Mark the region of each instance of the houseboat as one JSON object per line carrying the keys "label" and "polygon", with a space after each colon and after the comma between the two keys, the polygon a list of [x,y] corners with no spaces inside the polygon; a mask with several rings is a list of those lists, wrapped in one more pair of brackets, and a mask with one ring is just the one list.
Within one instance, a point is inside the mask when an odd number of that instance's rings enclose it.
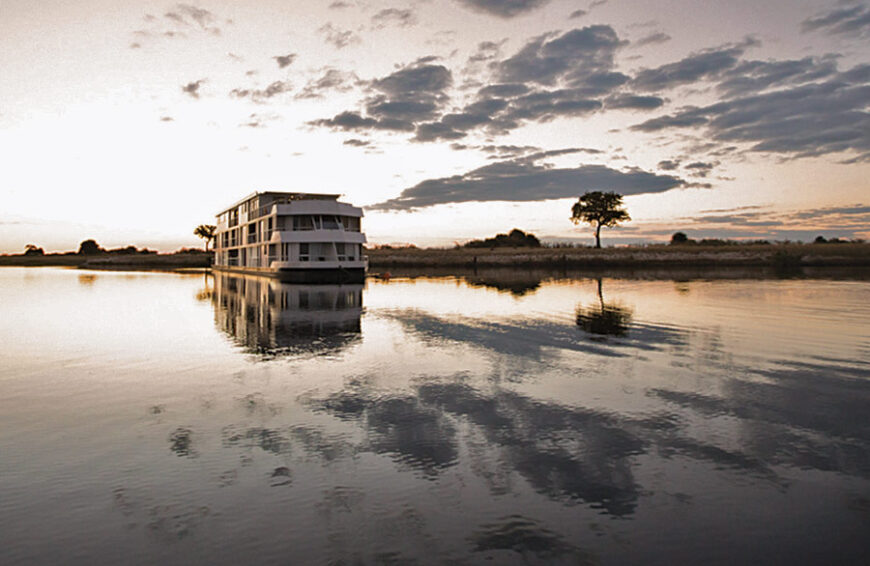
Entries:
{"label": "houseboat", "polygon": [[361,229],[362,209],[337,200],[341,195],[288,192],[254,192],[218,214],[215,235],[215,269],[228,271],[277,276],[281,281],[307,283],[358,283],[364,281],[367,263],[362,246],[367,240]]}

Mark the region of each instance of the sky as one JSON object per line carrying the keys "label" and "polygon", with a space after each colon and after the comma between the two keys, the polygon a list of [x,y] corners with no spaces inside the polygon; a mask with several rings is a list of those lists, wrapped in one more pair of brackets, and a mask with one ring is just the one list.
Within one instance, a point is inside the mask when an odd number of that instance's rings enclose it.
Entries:
{"label": "sky", "polygon": [[135,245],[165,251],[202,244],[191,231],[246,194],[266,190],[335,193],[365,210],[364,229],[371,243],[446,246],[519,228],[548,241],[593,243],[592,228],[570,222],[571,206],[584,191],[614,191],[623,195],[632,221],[603,233],[603,244],[667,241],[676,230],[695,238],[811,240],[817,236],[870,239],[870,2],[843,0],[736,0],[712,3],[684,0],[440,0],[208,1],[193,3],[117,0],[0,1],[0,252],[19,252],[32,243],[50,251],[74,250],[83,239],[94,238],[105,247]]}

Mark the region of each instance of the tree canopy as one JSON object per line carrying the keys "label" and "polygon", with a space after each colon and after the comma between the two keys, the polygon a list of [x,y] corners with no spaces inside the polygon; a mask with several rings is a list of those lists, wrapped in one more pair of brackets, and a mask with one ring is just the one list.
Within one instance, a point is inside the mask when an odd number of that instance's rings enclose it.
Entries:
{"label": "tree canopy", "polygon": [[44,249],[34,244],[27,244],[25,248],[24,254],[25,256],[44,255]]}
{"label": "tree canopy", "polygon": [[92,239],[89,239],[81,242],[78,252],[79,255],[97,255],[103,253],[105,250],[98,245],[96,241]]}
{"label": "tree canopy", "polygon": [[677,232],[673,233],[670,244],[675,245],[684,244],[688,242],[689,240],[688,236],[683,232]]}
{"label": "tree canopy", "polygon": [[198,237],[205,240],[205,251],[207,252],[210,241],[215,237],[216,225],[209,225],[203,224],[196,227],[193,233]]}
{"label": "tree canopy", "polygon": [[508,234],[499,234],[492,238],[488,238],[484,240],[473,240],[466,243],[463,247],[470,248],[484,248],[507,247],[540,247],[541,243],[537,237],[530,233],[526,233],[520,230],[515,228]]}
{"label": "tree canopy", "polygon": [[571,220],[576,224],[583,222],[591,224],[595,229],[596,248],[600,248],[600,230],[602,226],[610,227],[631,219],[628,213],[623,207],[622,195],[614,192],[607,192],[594,191],[583,194],[573,206]]}

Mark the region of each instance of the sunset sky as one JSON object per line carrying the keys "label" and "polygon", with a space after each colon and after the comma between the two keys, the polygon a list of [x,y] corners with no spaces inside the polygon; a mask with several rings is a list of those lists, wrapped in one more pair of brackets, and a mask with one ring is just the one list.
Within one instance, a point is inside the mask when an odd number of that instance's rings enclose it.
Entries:
{"label": "sunset sky", "polygon": [[345,201],[367,208],[364,228],[371,242],[446,245],[520,228],[547,240],[593,243],[591,229],[570,223],[570,207],[585,190],[611,190],[624,194],[633,222],[604,234],[604,244],[665,240],[677,229],[696,237],[811,239],[818,235],[870,239],[870,3],[854,1],[740,0],[713,3],[684,0],[471,0],[363,1],[219,0],[193,3],[117,0],[42,1],[0,0],[0,252],[18,252],[31,242],[52,251],[73,249],[90,236],[107,248],[132,244],[167,251],[201,244],[191,230],[246,194],[266,190],[341,193]]}

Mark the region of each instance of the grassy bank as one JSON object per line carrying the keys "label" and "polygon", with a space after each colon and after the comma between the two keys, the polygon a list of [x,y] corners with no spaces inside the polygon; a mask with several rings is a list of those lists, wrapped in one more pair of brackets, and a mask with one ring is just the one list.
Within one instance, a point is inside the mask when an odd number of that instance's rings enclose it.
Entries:
{"label": "grassy bank", "polygon": [[188,252],[171,254],[103,254],[97,255],[57,254],[35,255],[27,256],[20,254],[0,256],[0,266],[63,266],[93,269],[167,270],[210,267],[214,254],[201,252],[195,253]]}
{"label": "grassy bank", "polygon": [[759,244],[712,246],[690,245],[658,245],[595,249],[587,248],[408,249],[375,249],[367,251],[371,270],[379,270],[400,267],[482,267],[573,268],[722,266],[772,266],[776,267],[801,266],[870,266],[870,243],[843,243],[839,244]]}

